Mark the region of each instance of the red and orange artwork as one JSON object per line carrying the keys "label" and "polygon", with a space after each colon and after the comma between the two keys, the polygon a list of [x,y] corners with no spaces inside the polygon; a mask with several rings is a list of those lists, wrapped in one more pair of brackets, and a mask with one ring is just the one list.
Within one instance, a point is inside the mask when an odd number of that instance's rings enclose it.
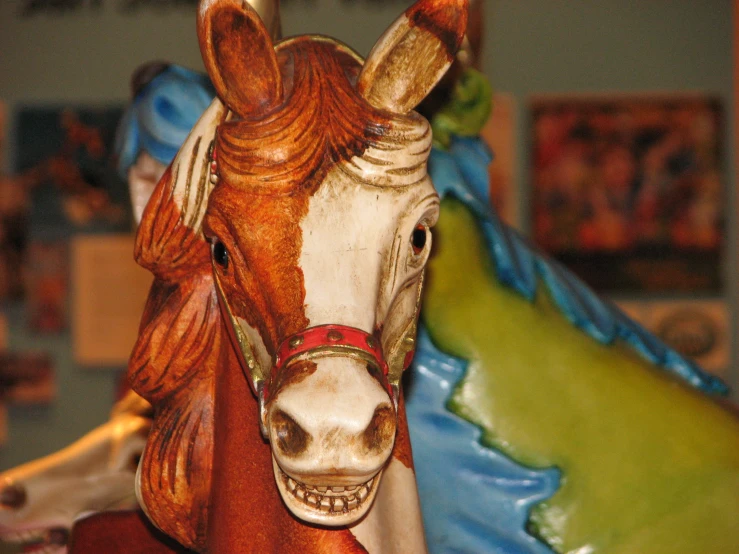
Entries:
{"label": "red and orange artwork", "polygon": [[535,243],[564,262],[600,292],[669,292],[694,291],[715,292],[721,288],[720,265],[724,219],[724,177],[722,169],[722,109],[719,101],[709,96],[665,96],[540,98],[532,103],[531,204],[532,230]]}

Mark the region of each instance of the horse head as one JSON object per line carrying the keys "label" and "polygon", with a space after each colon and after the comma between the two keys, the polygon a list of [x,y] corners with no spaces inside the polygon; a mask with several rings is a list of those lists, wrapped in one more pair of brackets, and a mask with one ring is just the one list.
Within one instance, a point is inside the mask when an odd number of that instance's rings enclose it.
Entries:
{"label": "horse head", "polygon": [[[411,466],[399,381],[412,356],[424,269],[431,247],[430,230],[438,215],[438,197],[425,171],[432,139],[428,122],[413,110],[448,69],[466,27],[466,0],[422,0],[407,10],[384,34],[365,61],[344,44],[322,36],[300,36],[273,43],[267,28],[249,5],[238,0],[204,0],[198,8],[198,35],[205,65],[218,97],[200,120],[157,187],[145,211],[137,237],[136,258],[156,275],[129,370],[134,389],[156,406],[154,427],[139,472],[137,489],[142,505],[157,526],[189,547],[202,549],[225,517],[214,517],[215,510],[227,510],[246,471],[251,484],[244,492],[250,513],[264,512],[273,496],[281,500],[297,520],[333,527],[355,524],[369,511],[391,454]],[[270,485],[254,476],[270,466]]]}
{"label": "horse head", "polygon": [[144,447],[151,423],[148,404],[135,394],[131,393],[115,405],[110,420],[60,451],[8,470],[0,474],[0,541],[26,543],[23,551],[66,552],[66,545],[70,530],[75,519],[86,513],[112,509],[130,509],[138,506],[133,491],[135,472]]}

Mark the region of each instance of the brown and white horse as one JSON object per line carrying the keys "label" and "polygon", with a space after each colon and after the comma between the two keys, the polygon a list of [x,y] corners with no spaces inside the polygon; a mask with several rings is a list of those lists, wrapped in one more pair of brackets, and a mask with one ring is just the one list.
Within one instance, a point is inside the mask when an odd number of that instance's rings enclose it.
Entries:
{"label": "brown and white horse", "polygon": [[366,62],[344,44],[322,36],[301,36],[274,43],[255,11],[243,0],[201,0],[198,11],[198,34],[205,65],[218,94],[163,177],[146,208],[137,237],[136,259],[156,275],[128,372],[134,389],[155,406],[154,423],[137,477],[137,495],[153,524],[187,547],[203,552],[423,552],[425,545],[399,380],[412,355],[423,272],[431,245],[429,229],[438,217],[438,198],[425,170],[432,136],[427,121],[413,111],[449,67],[466,29],[467,0],[421,0],[405,12],[379,40]]}

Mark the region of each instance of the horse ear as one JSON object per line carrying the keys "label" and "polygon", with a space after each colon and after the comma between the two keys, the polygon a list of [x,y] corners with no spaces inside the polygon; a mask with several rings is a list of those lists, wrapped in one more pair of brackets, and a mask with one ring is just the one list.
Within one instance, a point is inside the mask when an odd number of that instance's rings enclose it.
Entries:
{"label": "horse ear", "polygon": [[[281,77],[270,33],[261,20],[257,12],[244,0],[201,0],[198,11],[197,28],[200,47],[205,66],[218,95],[231,110],[242,117],[267,109],[277,104],[282,98],[282,88]],[[269,23],[273,33],[279,33],[279,17],[277,9],[273,7]]]}
{"label": "horse ear", "polygon": [[468,0],[419,0],[390,26],[374,46],[367,59],[358,80],[358,92],[374,107],[398,113],[407,113],[420,103],[442,77],[453,61],[463,39],[467,24]]}

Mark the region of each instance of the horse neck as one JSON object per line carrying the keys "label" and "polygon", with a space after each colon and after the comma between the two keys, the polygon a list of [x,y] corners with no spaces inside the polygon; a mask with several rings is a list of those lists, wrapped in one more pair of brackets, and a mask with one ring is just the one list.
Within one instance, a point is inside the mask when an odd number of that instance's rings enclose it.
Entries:
{"label": "horse neck", "polygon": [[280,498],[274,479],[271,450],[261,435],[256,401],[231,349],[224,349],[215,385],[215,404],[213,470],[207,538],[207,551],[214,553],[275,552],[299,552],[309,554],[351,554],[384,552],[413,553],[425,551],[420,511],[412,465],[404,405],[400,406],[396,452],[384,475],[374,506],[366,518],[352,528],[330,529],[317,527],[300,522],[290,514]]}

